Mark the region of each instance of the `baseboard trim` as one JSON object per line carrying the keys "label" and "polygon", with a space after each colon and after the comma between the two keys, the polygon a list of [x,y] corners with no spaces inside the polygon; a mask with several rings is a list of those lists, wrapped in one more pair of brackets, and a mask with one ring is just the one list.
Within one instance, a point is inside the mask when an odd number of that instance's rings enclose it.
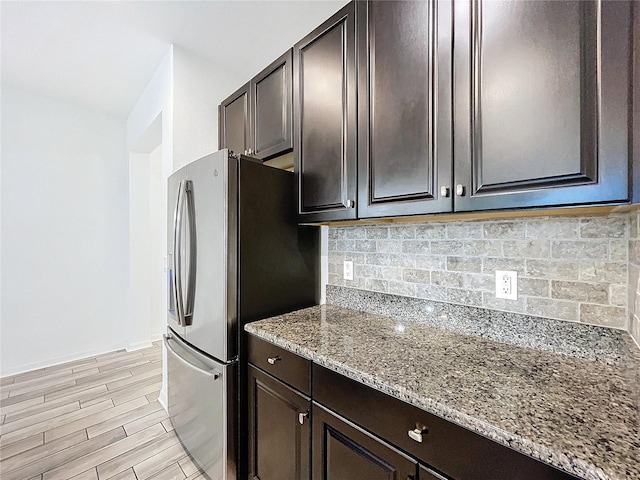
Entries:
{"label": "baseboard trim", "polygon": [[126,347],[127,352],[131,352],[142,349],[151,347],[152,345],[152,340],[145,340],[147,341],[138,342],[131,344],[130,345]]}
{"label": "baseboard trim", "polygon": [[115,344],[110,346],[78,352],[57,357],[49,360],[30,363],[9,368],[1,373],[0,378],[17,375],[44,368],[52,367],[58,365],[75,361],[90,357],[101,355],[124,349],[123,344]]}
{"label": "baseboard trim", "polygon": [[158,401],[165,411],[168,413],[167,400],[167,395],[166,390],[162,389],[159,394]]}

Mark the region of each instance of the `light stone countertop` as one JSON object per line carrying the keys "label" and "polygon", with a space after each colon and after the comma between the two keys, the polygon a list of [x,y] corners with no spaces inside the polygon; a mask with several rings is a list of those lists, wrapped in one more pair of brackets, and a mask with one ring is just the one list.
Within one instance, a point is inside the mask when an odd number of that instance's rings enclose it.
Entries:
{"label": "light stone countertop", "polygon": [[640,479],[640,351],[623,338],[624,332],[613,333],[624,340],[615,343],[619,349],[614,362],[506,343],[489,338],[436,328],[421,319],[407,320],[330,305],[309,308],[245,325],[246,331],[326,367],[505,445],[585,479]]}

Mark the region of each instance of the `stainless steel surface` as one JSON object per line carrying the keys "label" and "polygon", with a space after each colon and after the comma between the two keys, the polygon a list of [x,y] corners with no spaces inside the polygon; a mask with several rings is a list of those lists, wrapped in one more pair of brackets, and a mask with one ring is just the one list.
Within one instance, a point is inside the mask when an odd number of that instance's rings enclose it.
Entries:
{"label": "stainless steel surface", "polygon": [[441,186],[440,189],[440,195],[443,197],[449,197],[450,193],[450,191],[449,187],[443,186]]}
{"label": "stainless steel surface", "polygon": [[269,357],[267,360],[269,364],[274,365],[275,365],[276,362],[281,360],[282,359],[278,356],[274,357]]}
{"label": "stainless steel surface", "polygon": [[[197,251],[198,267],[193,269],[193,278],[192,287],[187,291],[191,294],[192,307],[191,316],[187,321],[185,334],[187,342],[216,359],[225,362],[232,361],[236,357],[235,336],[230,334],[237,324],[236,311],[236,296],[235,292],[237,255],[235,248],[237,223],[237,177],[237,160],[228,158],[227,151],[223,150],[207,156],[186,166],[186,180],[190,182],[189,197],[191,201],[190,207],[193,217],[190,242]],[[230,284],[233,291],[228,292]]]}
{"label": "stainless steel surface", "polygon": [[192,322],[194,303],[197,266],[197,248],[196,233],[195,210],[194,204],[192,182],[189,180],[184,180],[184,193],[187,216],[186,218],[189,226],[188,231],[188,243],[189,247],[188,254],[188,261],[187,289],[186,307],[183,303],[184,312],[183,313],[183,326],[190,326]]}
{"label": "stainless steel surface", "polygon": [[177,264],[177,260],[176,241],[179,234],[179,221],[178,217],[179,207],[181,200],[181,194],[182,182],[186,173],[186,169],[182,168],[173,174],[168,181],[168,201],[169,207],[167,213],[167,225],[170,226],[167,233],[167,274],[168,290],[167,299],[168,303],[167,308],[167,318],[168,324],[178,335],[184,335],[184,329],[182,319],[182,310],[178,305],[178,292],[176,282],[177,273],[175,268]]}
{"label": "stainless steel surface", "polygon": [[219,364],[191,348],[176,335],[163,337],[167,353],[168,385],[168,411],[177,435],[196,463],[214,480],[231,480],[227,473],[227,452],[228,448],[227,431],[229,422],[227,401],[235,401],[227,395],[228,383],[234,380],[230,373],[236,367]]}
{"label": "stainless steel surface", "polygon": [[456,195],[460,196],[464,196],[465,194],[465,188],[462,184],[458,184],[456,187]]}
{"label": "stainless steel surface", "polygon": [[175,337],[168,335],[163,335],[163,342],[167,350],[172,354],[182,363],[189,368],[194,370],[202,374],[211,376],[213,380],[217,380],[220,376],[219,372],[215,370],[204,369],[188,361],[180,356],[178,352],[176,352],[169,341],[175,339]]}
{"label": "stainless steel surface", "polygon": [[184,194],[185,186],[183,179],[179,183],[176,211],[174,219],[173,241],[174,275],[173,275],[177,317],[178,322],[181,326],[185,326],[184,321],[184,299],[183,295],[182,272],[183,261],[182,254],[182,229],[183,211],[185,192]]}

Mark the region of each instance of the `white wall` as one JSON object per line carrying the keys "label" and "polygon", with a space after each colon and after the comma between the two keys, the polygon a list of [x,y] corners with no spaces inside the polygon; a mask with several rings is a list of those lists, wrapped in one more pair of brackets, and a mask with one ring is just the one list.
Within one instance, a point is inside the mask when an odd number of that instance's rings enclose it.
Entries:
{"label": "white wall", "polygon": [[91,110],[14,89],[3,84],[1,95],[2,115],[1,264],[2,272],[0,332],[0,377],[122,347],[124,340],[123,327],[127,309],[124,303],[128,286],[128,265],[127,158],[125,125],[123,120]]}

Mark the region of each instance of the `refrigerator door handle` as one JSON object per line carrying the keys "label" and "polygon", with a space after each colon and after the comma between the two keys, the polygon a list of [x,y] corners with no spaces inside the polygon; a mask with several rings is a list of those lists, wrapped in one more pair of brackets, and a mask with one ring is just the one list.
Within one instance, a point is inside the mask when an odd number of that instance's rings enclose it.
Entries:
{"label": "refrigerator door handle", "polygon": [[173,348],[169,342],[173,338],[165,334],[163,337],[163,342],[168,351],[172,356],[178,360],[184,365],[193,370],[199,373],[210,376],[214,381],[220,378],[220,373],[214,370],[205,370],[195,365],[188,361],[183,357]]}
{"label": "refrigerator door handle", "polygon": [[184,204],[185,181],[181,180],[179,184],[177,201],[174,219],[173,241],[174,249],[173,257],[174,264],[173,287],[175,294],[176,313],[180,326],[185,326],[184,315],[184,300],[182,296],[182,227]]}
{"label": "refrigerator door handle", "polygon": [[186,307],[183,313],[184,322],[184,326],[190,326],[192,322],[195,294],[196,282],[197,248],[196,223],[193,184],[191,180],[186,180],[184,187],[184,194],[186,201],[187,220],[189,225],[189,268],[187,278],[187,290]]}

